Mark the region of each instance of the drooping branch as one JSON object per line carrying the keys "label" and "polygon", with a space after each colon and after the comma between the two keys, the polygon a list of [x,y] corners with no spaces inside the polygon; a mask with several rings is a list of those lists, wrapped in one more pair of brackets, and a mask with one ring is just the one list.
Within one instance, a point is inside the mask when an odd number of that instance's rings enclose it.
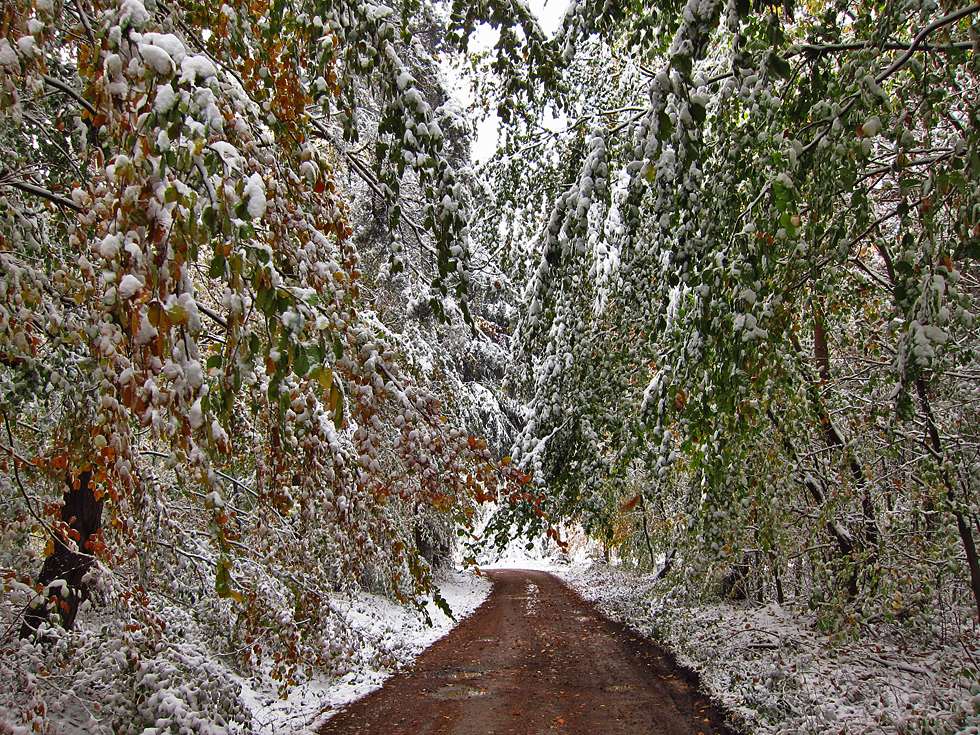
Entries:
{"label": "drooping branch", "polygon": [[61,81],[49,75],[43,75],[44,81],[50,86],[54,87],[72,98],[94,118],[97,114],[96,108],[86,100],[73,88]]}
{"label": "drooping branch", "polygon": [[879,74],[875,80],[879,84],[905,65],[914,54],[921,47],[923,40],[937,30],[953,23],[962,18],[980,11],[980,4],[975,4],[949,14],[938,19],[919,32],[905,53],[884,71]]}
{"label": "drooping branch", "polygon": [[[873,48],[889,51],[947,52],[973,49],[974,45],[973,41],[965,41],[946,44],[919,44],[917,48],[910,44],[906,44],[894,42],[888,42],[880,46],[873,47],[868,43],[830,44],[799,44],[800,53],[810,56],[825,56],[833,53],[866,50]],[[790,54],[785,58],[791,58],[800,54]]]}
{"label": "drooping branch", "polygon": [[5,184],[29,194],[40,197],[60,206],[70,209],[75,212],[80,212],[82,209],[71,200],[56,194],[36,185],[17,179],[4,178],[0,171],[0,184]]}

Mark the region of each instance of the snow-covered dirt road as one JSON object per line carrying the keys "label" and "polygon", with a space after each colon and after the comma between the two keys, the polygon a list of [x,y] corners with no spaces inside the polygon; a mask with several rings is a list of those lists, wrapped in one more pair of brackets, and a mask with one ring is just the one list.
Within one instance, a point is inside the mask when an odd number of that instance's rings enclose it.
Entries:
{"label": "snow-covered dirt road", "polygon": [[601,617],[592,606],[547,572],[500,570],[488,573],[495,584],[487,601],[450,634],[431,647],[407,670],[390,679],[381,689],[352,704],[325,722],[319,733],[341,733],[489,735],[555,733],[574,735],[711,735],[727,732],[721,715],[699,691],[693,675],[681,669],[660,648],[621,625]]}

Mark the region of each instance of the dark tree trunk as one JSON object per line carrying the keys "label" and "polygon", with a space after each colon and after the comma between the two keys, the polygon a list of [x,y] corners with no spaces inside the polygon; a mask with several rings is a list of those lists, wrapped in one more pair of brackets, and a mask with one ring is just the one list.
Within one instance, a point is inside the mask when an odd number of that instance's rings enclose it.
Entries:
{"label": "dark tree trunk", "polygon": [[[77,551],[58,533],[53,534],[54,551],[46,558],[37,582],[45,587],[40,598],[28,606],[20,633],[21,639],[34,635],[42,623],[56,621],[65,629],[72,629],[81,601],[87,596],[83,578],[94,562],[88,543],[101,527],[103,500],[96,498],[91,471],[84,471],[74,480],[70,471],[66,475],[66,487],[61,515],[62,519],[74,533],[70,535],[76,539]],[[61,580],[65,585],[51,584]]]}
{"label": "dark tree trunk", "polygon": [[643,531],[646,545],[651,561],[651,570],[655,567],[656,561],[648,529],[644,495],[642,489],[639,494],[639,503],[641,514]]}
{"label": "dark tree trunk", "polygon": [[[827,519],[826,524],[827,531],[836,543],[838,551],[838,558],[845,564],[855,564],[856,547],[853,537],[844,526],[833,519]],[[824,507],[826,502],[826,493],[817,478],[811,475],[801,474],[800,480],[809,492],[815,503],[818,507]],[[787,433],[783,431],[781,425],[772,410],[768,408],[767,413],[780,436],[785,449],[798,465],[802,466],[801,456]],[[849,599],[853,600],[858,594],[858,569],[854,568],[842,580]]]}
{"label": "dark tree trunk", "polygon": [[[844,454],[850,474],[856,487],[860,490],[863,519],[863,533],[857,538],[851,536],[847,529],[832,520],[828,521],[828,527],[840,550],[842,559],[852,568],[845,570],[842,581],[849,600],[854,601],[859,593],[859,578],[864,570],[873,568],[878,558],[878,533],[875,511],[863,464],[838,430],[826,405],[830,392],[829,382],[831,378],[829,346],[822,313],[815,303],[813,312],[814,320],[814,333],[813,358],[818,374],[818,379],[807,376],[808,369],[801,366],[809,384],[807,388],[811,407],[820,422],[825,443],[828,448]],[[809,479],[805,483],[817,505],[823,505],[826,494]],[[791,335],[792,344],[802,354],[802,347],[795,336]],[[783,442],[798,460],[798,455],[784,436]],[[769,416],[775,421],[771,411]]]}
{"label": "dark tree trunk", "polygon": [[[944,467],[941,473],[951,507],[955,516],[960,537],[965,551],[970,578],[970,583],[978,613],[980,616],[980,557],[968,518],[962,511],[957,509],[957,500],[952,479]],[[941,468],[945,459],[944,450],[936,421],[930,403],[924,379],[920,375],[916,380],[916,387],[923,413],[926,419],[928,439],[932,449],[934,457]]]}
{"label": "dark tree trunk", "polygon": [[773,570],[773,574],[776,591],[776,597],[778,605],[784,605],[785,599],[781,575],[778,565],[778,561],[775,553],[770,553]]}
{"label": "dark tree trunk", "polygon": [[[847,447],[847,443],[836,427],[822,401],[813,400],[824,429],[825,442],[829,448],[834,448],[846,454],[849,469],[856,486],[860,488],[862,493],[863,530],[863,546],[869,556],[866,562],[867,566],[872,566],[877,562],[878,531],[876,521],[876,515],[867,481],[867,475],[864,467],[857,455]],[[829,382],[831,377],[828,345],[824,328],[822,314],[815,312],[814,347],[814,355],[821,382],[824,387],[824,399],[829,395]]]}

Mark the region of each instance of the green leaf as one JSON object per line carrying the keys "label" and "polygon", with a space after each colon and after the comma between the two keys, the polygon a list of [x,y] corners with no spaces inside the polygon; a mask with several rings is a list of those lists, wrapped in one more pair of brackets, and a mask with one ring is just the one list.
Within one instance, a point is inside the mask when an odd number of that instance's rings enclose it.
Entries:
{"label": "green leaf", "polygon": [[693,60],[688,54],[677,54],[671,58],[671,66],[680,73],[683,77],[689,77],[693,69]]}
{"label": "green leaf", "polygon": [[448,603],[435,587],[432,593],[433,603],[451,620],[455,621],[456,618]]}
{"label": "green leaf", "polygon": [[210,233],[214,234],[216,221],[213,207],[205,207],[203,212],[201,214],[201,220],[204,224],[204,225]]}
{"label": "green leaf", "polygon": [[704,123],[706,119],[706,109],[704,105],[694,102],[692,102],[689,107],[690,114],[695,121],[699,123]]}
{"label": "green leaf", "polygon": [[216,252],[211,262],[209,269],[209,276],[212,278],[219,279],[224,277],[226,273],[226,260],[224,256],[221,252]]}
{"label": "green leaf", "polygon": [[970,238],[962,241],[957,247],[954,254],[954,259],[959,260],[965,259],[980,260],[980,238]]}
{"label": "green leaf", "polygon": [[293,366],[294,372],[301,377],[305,377],[308,373],[310,369],[310,363],[306,349],[300,346],[297,350]]}
{"label": "green leaf", "polygon": [[914,269],[913,264],[905,260],[896,260],[893,264],[894,269],[897,273],[906,277],[911,277],[914,273]]}
{"label": "green leaf", "polygon": [[272,289],[262,289],[265,294],[265,298],[262,304],[261,310],[266,317],[270,318],[277,313],[277,299],[275,293]]}
{"label": "green leaf", "polygon": [[241,594],[231,588],[232,580],[229,570],[230,562],[225,559],[220,559],[217,564],[215,583],[215,591],[219,598],[233,598],[242,603],[243,599]]}
{"label": "green leaf", "polygon": [[770,67],[775,74],[780,78],[788,80],[792,75],[792,68],[789,62],[785,60],[776,54],[773,54],[770,61]]}

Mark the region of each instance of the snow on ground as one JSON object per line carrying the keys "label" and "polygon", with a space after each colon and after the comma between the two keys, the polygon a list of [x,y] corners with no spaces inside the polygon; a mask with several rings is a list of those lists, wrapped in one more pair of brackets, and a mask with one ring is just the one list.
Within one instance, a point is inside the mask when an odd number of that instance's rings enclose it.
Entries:
{"label": "snow on ground", "polygon": [[[980,735],[980,631],[972,615],[960,629],[940,622],[927,638],[892,624],[863,624],[852,637],[822,633],[812,612],[798,604],[725,603],[718,600],[693,603],[646,578],[590,559],[585,545],[551,556],[537,545],[529,551],[517,545],[499,556],[479,558],[481,568],[539,568],[557,574],[605,613],[662,642],[684,664],[698,671],[706,690],[728,710],[736,727],[754,735],[914,735]],[[132,667],[97,636],[77,632],[78,648],[71,660],[87,662],[83,671],[51,669],[45,679],[6,665],[41,656],[28,641],[12,641],[20,653],[6,660],[0,655],[0,684],[14,688],[0,695],[0,731],[27,732],[28,728],[14,727],[16,710],[32,696],[24,687],[61,688],[61,699],[51,699],[47,717],[59,723],[55,730],[69,735],[96,731],[98,723],[85,707],[115,691],[152,689],[158,696],[197,702],[203,696],[196,684],[207,681],[212,690],[202,716],[220,706],[210,700],[240,685],[235,704],[243,725],[228,732],[247,731],[248,720],[259,735],[311,735],[335,709],[378,688],[393,671],[403,667],[482,603],[491,588],[487,578],[470,571],[445,573],[437,585],[456,616],[455,622],[430,605],[431,628],[414,611],[384,598],[364,593],[332,597],[332,604],[367,643],[349,674],[338,679],[312,679],[291,688],[282,700],[277,689],[237,677],[194,631],[193,616],[174,608],[170,627],[188,632],[140,670],[140,681],[120,682]],[[387,670],[369,661],[392,661]]]}
{"label": "snow on ground", "polygon": [[980,683],[977,662],[980,657],[980,633],[975,624],[958,631],[948,631],[925,643],[895,626],[862,627],[860,639],[848,640],[819,632],[814,614],[802,607],[732,603],[690,605],[665,599],[650,580],[601,564],[574,564],[550,569],[606,614],[665,644],[682,664],[699,671],[704,688],[732,714],[734,725],[748,732],[769,735],[893,733],[899,735],[918,733],[973,735],[980,732]]}
{"label": "snow on ground", "polygon": [[330,603],[361,647],[344,662],[349,674],[331,678],[326,672],[290,687],[280,699],[279,683],[270,677],[240,675],[226,653],[219,652],[222,640],[214,635],[213,620],[199,611],[163,598],[154,601],[155,611],[166,624],[166,638],[157,641],[138,625],[125,624],[114,617],[112,607],[95,606],[82,612],[77,629],[68,633],[56,627],[42,644],[16,636],[24,604],[0,597],[0,726],[0,734],[25,735],[35,732],[69,735],[116,732],[147,735],[181,732],[220,735],[311,735],[333,710],[378,688],[386,678],[409,662],[484,602],[491,585],[486,578],[472,571],[447,571],[436,576],[436,587],[454,615],[453,620],[430,602],[427,606],[431,626],[417,610],[366,592],[330,595]]}
{"label": "snow on ground", "polygon": [[815,615],[801,604],[693,603],[664,596],[666,588],[645,577],[594,560],[596,549],[581,541],[567,551],[550,556],[545,550],[512,545],[499,556],[481,558],[481,568],[521,568],[551,571],[610,617],[626,624],[666,646],[681,664],[698,671],[706,691],[727,709],[736,728],[753,735],[980,735],[980,631],[974,618],[960,629],[937,626],[928,640],[898,626],[881,623],[862,626],[852,638],[821,632]]}
{"label": "snow on ground", "polygon": [[[482,604],[490,589],[489,581],[473,572],[445,572],[437,582],[437,587],[456,617],[453,621],[432,604],[428,605],[431,627],[411,609],[380,596],[363,593],[352,596],[338,596],[333,599],[334,608],[342,612],[348,624],[362,633],[369,644],[396,661],[399,669],[410,663],[426,648],[449,632],[461,620]],[[252,713],[253,726],[259,735],[311,735],[334,710],[379,688],[393,672],[364,665],[337,680],[313,680],[294,686],[282,700],[275,689],[254,689],[255,682],[241,680],[242,689],[241,698]],[[375,658],[372,651],[364,651],[361,659],[367,661]]]}

